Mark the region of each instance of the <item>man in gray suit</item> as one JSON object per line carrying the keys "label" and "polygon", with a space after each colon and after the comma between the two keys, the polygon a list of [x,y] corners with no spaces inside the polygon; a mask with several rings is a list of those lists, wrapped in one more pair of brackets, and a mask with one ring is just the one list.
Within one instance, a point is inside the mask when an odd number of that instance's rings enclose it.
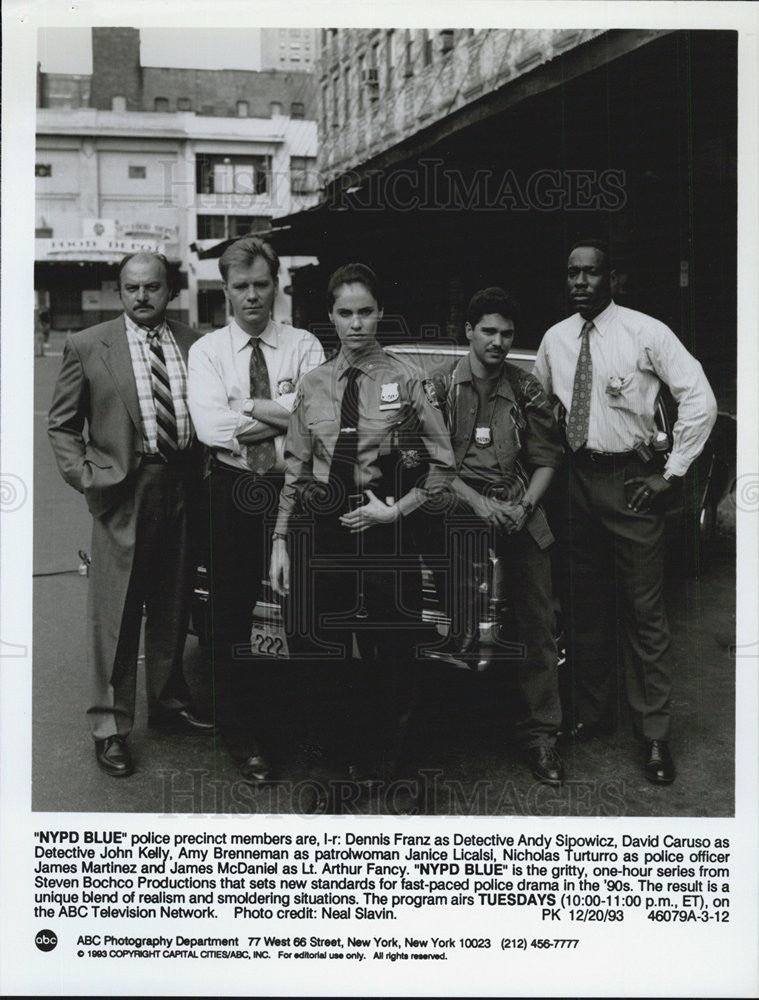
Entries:
{"label": "man in gray suit", "polygon": [[143,604],[146,610],[145,657],[150,725],[210,730],[213,726],[192,714],[182,661],[195,565],[189,527],[202,473],[202,450],[195,438],[186,403],[187,352],[199,335],[187,326],[164,319],[168,302],[176,294],[166,258],[159,254],[140,254],[126,256],[119,268],[119,291],[125,315],[68,336],[48,418],[48,432],[61,474],[67,482],[84,495],[93,518],[92,562],[87,611],[87,659],[94,689],[88,715],[99,766],[111,776],[129,776],[134,770],[126,740],[134,721],[137,660]]}

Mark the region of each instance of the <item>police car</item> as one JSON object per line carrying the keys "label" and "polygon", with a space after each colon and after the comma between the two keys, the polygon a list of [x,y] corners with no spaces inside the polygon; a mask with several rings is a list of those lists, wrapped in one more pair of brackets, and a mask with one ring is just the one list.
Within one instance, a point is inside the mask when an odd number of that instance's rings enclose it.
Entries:
{"label": "police car", "polygon": [[[700,457],[693,464],[683,481],[682,492],[671,499],[667,514],[667,544],[673,560],[691,574],[696,573],[715,532],[717,505],[730,485],[731,456],[735,454],[735,419],[720,412],[717,423]],[[492,555],[487,563],[476,566],[474,575],[480,613],[478,643],[464,659],[436,650],[435,633],[441,640],[447,636],[450,623],[437,594],[431,570],[422,563],[423,593],[423,623],[428,626],[432,641],[425,646],[425,656],[472,672],[484,672],[494,663],[507,659],[515,637],[503,584],[504,570],[496,556]],[[291,654],[278,599],[264,579],[260,598],[252,612],[251,657],[289,658]],[[465,345],[437,340],[382,344],[385,349],[407,359],[435,384],[449,375],[458,361],[469,352]],[[207,568],[199,565],[193,601],[192,628],[204,645],[209,641],[209,597]],[[671,436],[677,406],[665,390],[659,398],[656,417],[658,429]],[[508,361],[530,371],[534,366],[536,351],[514,348],[508,354]],[[557,643],[562,659],[561,612],[556,603]],[[360,653],[360,640],[356,652]]]}

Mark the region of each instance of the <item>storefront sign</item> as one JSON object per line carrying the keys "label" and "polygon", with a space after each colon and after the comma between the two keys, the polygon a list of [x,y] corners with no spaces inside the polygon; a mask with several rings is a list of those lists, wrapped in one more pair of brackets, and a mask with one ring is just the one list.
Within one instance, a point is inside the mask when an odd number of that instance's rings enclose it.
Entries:
{"label": "storefront sign", "polygon": [[75,239],[40,239],[35,241],[36,250],[35,257],[36,261],[70,261],[118,263],[126,254],[143,252],[154,253],[164,253],[165,248],[163,243],[153,239],[129,240],[94,236]]}

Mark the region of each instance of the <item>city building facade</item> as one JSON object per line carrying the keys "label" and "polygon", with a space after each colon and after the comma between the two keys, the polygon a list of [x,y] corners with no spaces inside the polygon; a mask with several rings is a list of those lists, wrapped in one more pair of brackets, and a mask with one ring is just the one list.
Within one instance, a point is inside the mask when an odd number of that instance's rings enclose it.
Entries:
{"label": "city building facade", "polygon": [[317,54],[318,34],[317,29],[307,28],[263,28],[261,32],[261,69],[288,69],[309,71],[314,69]]}
{"label": "city building facade", "polygon": [[715,379],[734,379],[736,325],[737,59],[735,35],[728,31],[607,30],[599,28],[529,30],[501,29],[324,29],[317,66],[319,141],[318,168],[323,194],[317,207],[275,221],[272,238],[279,251],[317,254],[321,266],[300,269],[294,283],[294,308],[302,325],[322,320],[323,290],[331,268],[350,259],[367,261],[380,273],[388,290],[384,321],[388,338],[444,337],[464,341],[464,308],[473,291],[492,284],[510,288],[522,302],[519,345],[536,348],[544,331],[569,311],[564,270],[568,249],[575,240],[594,235],[610,241],[617,260],[616,300],[659,318],[675,329]]}
{"label": "city building facade", "polygon": [[[197,250],[220,239],[270,230],[273,219],[311,205],[317,200],[316,167],[317,128],[313,117],[314,87],[307,73],[169,69],[139,66],[139,33],[134,29],[93,29],[93,77],[39,76],[36,157],[35,285],[38,309],[48,309],[54,328],[79,328],[109,318],[120,311],[115,268],[125,253],[141,249],[163,251],[177,272],[182,291],[169,307],[169,313],[202,329],[220,325],[226,320],[226,307],[216,260],[201,259]],[[290,297],[281,289],[274,309],[278,318],[291,318]],[[283,288],[289,284],[289,269],[303,262],[289,257],[283,260]]]}

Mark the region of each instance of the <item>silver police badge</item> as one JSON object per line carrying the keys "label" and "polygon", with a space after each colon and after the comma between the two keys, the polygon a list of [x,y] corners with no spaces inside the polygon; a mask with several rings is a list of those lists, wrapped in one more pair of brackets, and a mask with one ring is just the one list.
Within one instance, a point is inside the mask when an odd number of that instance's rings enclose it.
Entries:
{"label": "silver police badge", "polygon": [[400,450],[400,457],[403,467],[408,469],[418,467],[421,463],[421,456],[418,450],[412,449]]}
{"label": "silver police badge", "polygon": [[380,394],[380,402],[378,407],[380,411],[393,410],[398,410],[402,407],[399,398],[399,384],[396,382],[382,384]]}
{"label": "silver police badge", "polygon": [[491,444],[491,428],[486,426],[475,427],[475,444],[481,448],[485,448]]}
{"label": "silver police badge", "polygon": [[279,396],[292,393],[296,389],[293,381],[289,379],[283,379],[278,382],[277,391]]}

